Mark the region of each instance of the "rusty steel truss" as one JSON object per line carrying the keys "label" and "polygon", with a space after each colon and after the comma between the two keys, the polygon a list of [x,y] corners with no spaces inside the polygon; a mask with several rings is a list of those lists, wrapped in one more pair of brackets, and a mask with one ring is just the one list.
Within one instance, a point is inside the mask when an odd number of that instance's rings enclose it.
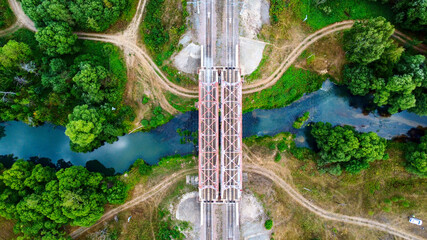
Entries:
{"label": "rusty steel truss", "polygon": [[[199,195],[202,201],[217,201],[219,197],[219,139],[218,134],[219,130],[218,113],[219,108],[218,79],[217,71],[210,69],[201,69],[199,73]],[[212,81],[207,81],[207,79],[212,79]]]}

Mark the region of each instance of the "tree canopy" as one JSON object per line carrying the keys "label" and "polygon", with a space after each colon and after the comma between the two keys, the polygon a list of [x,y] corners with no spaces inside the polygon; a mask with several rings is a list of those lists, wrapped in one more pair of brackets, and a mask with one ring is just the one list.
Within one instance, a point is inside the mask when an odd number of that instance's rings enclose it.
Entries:
{"label": "tree canopy", "polygon": [[53,168],[18,159],[10,169],[3,170],[0,175],[0,216],[16,220],[15,230],[22,233],[25,239],[66,239],[63,226],[68,224],[78,226],[89,226],[95,223],[102,215],[104,211],[104,206],[107,202],[114,203],[123,203],[127,196],[127,190],[125,184],[113,177],[105,178],[100,173],[92,173],[80,166],[74,166],[56,171]]}
{"label": "tree canopy", "polygon": [[32,20],[36,22],[38,26],[48,25],[52,22],[63,22],[75,27],[78,29],[96,31],[104,31],[112,24],[117,21],[120,15],[127,3],[125,0],[111,0],[107,1],[99,0],[73,0],[69,1],[63,0],[21,0],[22,6],[25,12]]}
{"label": "tree canopy", "polygon": [[77,35],[73,33],[71,28],[68,24],[61,22],[52,22],[47,26],[41,29],[37,32],[35,36],[40,45],[40,47],[46,51],[48,55],[53,56],[68,54],[74,52],[74,44],[77,39]]}
{"label": "tree canopy", "polygon": [[427,175],[427,135],[421,137],[419,144],[411,143],[410,143],[406,151],[406,155],[405,157],[407,161],[407,168],[409,171],[418,175],[426,177]]}
{"label": "tree canopy", "polygon": [[316,142],[317,146],[320,150],[319,155],[318,165],[322,167],[329,167],[333,166],[339,168],[344,167],[346,171],[353,173],[357,173],[369,167],[369,163],[376,160],[380,160],[385,158],[386,140],[380,137],[376,134],[372,132],[366,133],[357,133],[352,126],[336,126],[334,127],[329,123],[318,122],[313,125],[311,132]]}
{"label": "tree canopy", "polygon": [[367,64],[376,60],[380,59],[381,55],[384,53],[385,49],[391,46],[392,42],[389,38],[394,33],[394,27],[382,17],[378,17],[373,19],[358,21],[356,21],[351,29],[344,34],[344,47],[349,61],[363,64]]}
{"label": "tree canopy", "polygon": [[83,148],[90,147],[101,132],[105,120],[95,109],[91,108],[87,105],[82,105],[74,107],[73,113],[69,115],[69,123],[67,124],[65,134],[70,137],[71,142]]}
{"label": "tree canopy", "polygon": [[400,24],[404,28],[416,31],[425,30],[427,23],[427,1],[423,0],[399,0],[394,4],[394,9],[396,13],[395,18],[396,22]]}
{"label": "tree canopy", "polygon": [[[399,47],[389,39],[391,33],[390,31],[382,38],[377,38],[377,41],[369,41],[371,47],[384,50],[376,51],[376,58],[360,60],[358,57],[363,57],[367,56],[361,52],[353,57],[354,51],[348,52],[347,57],[352,63],[346,65],[344,69],[343,76],[344,81],[353,95],[359,95],[364,96],[369,94],[373,95],[372,102],[378,106],[383,106],[387,108],[389,113],[393,114],[403,110],[408,110],[416,113],[420,115],[427,115],[427,110],[425,110],[427,89],[427,67],[425,55],[412,55],[405,53],[403,48]],[[362,41],[361,46],[367,46],[361,39],[368,39],[373,34],[378,34],[373,30],[365,30],[366,27],[359,22],[346,34],[347,40],[354,41],[347,46],[349,50],[356,47],[351,45]],[[390,26],[390,24],[384,23],[382,18],[381,25]],[[373,22],[378,20],[375,19],[364,23]]]}
{"label": "tree canopy", "polygon": [[30,56],[31,56],[32,52],[30,48],[27,44],[21,42],[13,41],[15,40],[10,40],[4,46],[0,48],[0,64],[3,68],[8,69],[6,68],[18,67],[20,63],[25,63],[23,62],[28,61]]}

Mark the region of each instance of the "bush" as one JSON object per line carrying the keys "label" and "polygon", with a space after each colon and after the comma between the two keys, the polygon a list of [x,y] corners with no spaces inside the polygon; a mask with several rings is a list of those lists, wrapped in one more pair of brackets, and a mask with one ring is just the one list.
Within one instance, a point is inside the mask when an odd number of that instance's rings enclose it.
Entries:
{"label": "bush", "polygon": [[284,141],[280,141],[277,145],[278,150],[281,152],[282,152],[288,149],[288,144],[283,140]]}
{"label": "bush", "polygon": [[279,162],[281,159],[281,154],[279,153],[277,153],[274,160],[275,162]]}
{"label": "bush", "polygon": [[147,104],[149,100],[149,98],[145,95],[144,95],[142,100],[142,104]]}
{"label": "bush", "polygon": [[273,220],[271,219],[267,219],[269,220],[266,220],[264,225],[267,230],[268,230],[272,229],[273,225]]}
{"label": "bush", "polygon": [[138,172],[142,175],[140,176],[144,176],[150,174],[152,170],[152,166],[148,164],[143,160],[142,159],[138,159],[136,163],[138,167]]}
{"label": "bush", "polygon": [[309,112],[305,112],[303,116],[298,118],[297,119],[293,124],[293,127],[297,129],[303,128],[302,127],[309,118],[310,115]]}

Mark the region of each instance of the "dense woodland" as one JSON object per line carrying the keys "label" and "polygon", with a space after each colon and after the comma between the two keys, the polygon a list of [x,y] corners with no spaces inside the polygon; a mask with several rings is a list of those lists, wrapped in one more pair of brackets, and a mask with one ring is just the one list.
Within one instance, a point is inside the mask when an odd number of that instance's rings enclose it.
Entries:
{"label": "dense woodland", "polygon": [[[291,147],[290,152],[297,158],[303,160],[309,158],[313,158],[316,162],[319,169],[334,175],[340,175],[345,171],[352,174],[356,174],[364,170],[369,168],[371,162],[376,161],[386,161],[389,157],[386,152],[387,149],[396,146],[389,143],[393,142],[380,137],[374,132],[363,133],[357,131],[351,126],[333,126],[329,123],[318,122],[310,124],[311,131],[310,132],[314,139],[316,147],[316,154],[314,158],[310,155],[311,150],[304,148],[299,148]],[[420,177],[427,177],[427,130],[425,130],[420,139],[408,139],[405,143],[399,144],[404,152],[405,166],[407,171]]]}
{"label": "dense woodland", "polygon": [[425,56],[410,54],[393,42],[390,38],[394,31],[393,26],[382,17],[378,18],[356,22],[352,28],[344,36],[344,48],[347,54],[346,56],[350,64],[346,65],[343,74],[344,81],[348,86],[352,94],[364,96],[367,95],[372,96],[372,102],[379,107],[385,107],[391,115],[403,110],[408,110],[419,115],[427,115],[427,68]]}
{"label": "dense woodland", "polygon": [[105,203],[118,204],[123,203],[127,197],[127,186],[115,177],[105,177],[99,173],[89,172],[86,168],[79,166],[70,166],[63,162],[56,165],[35,163],[32,159],[28,161],[18,160],[6,169],[0,162],[0,216],[9,219],[17,220],[13,231],[23,234],[18,239],[41,239],[45,240],[70,239],[65,234],[64,225],[81,226],[91,226],[104,214],[104,207]]}
{"label": "dense woodland", "polygon": [[19,120],[34,125],[38,125],[47,122],[66,126],[66,133],[70,138],[73,151],[85,152],[90,151],[100,146],[105,142],[113,142],[130,128],[133,117],[133,111],[130,107],[123,105],[122,101],[124,88],[127,80],[126,67],[122,59],[119,49],[110,44],[98,43],[78,40],[73,31],[77,30],[96,31],[106,30],[109,26],[117,20],[126,3],[124,0],[103,1],[99,0],[85,1],[46,0],[42,1],[22,0],[22,5],[25,12],[36,24],[38,31],[35,35],[27,30],[20,30],[12,35],[0,40],[0,97],[1,121]]}

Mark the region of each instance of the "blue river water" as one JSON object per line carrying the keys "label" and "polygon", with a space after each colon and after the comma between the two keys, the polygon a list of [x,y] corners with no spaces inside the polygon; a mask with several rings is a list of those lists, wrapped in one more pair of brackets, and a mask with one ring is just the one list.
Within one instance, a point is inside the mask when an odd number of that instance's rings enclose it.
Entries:
{"label": "blue river water", "polygon": [[[90,153],[75,153],[70,150],[68,137],[64,134],[65,128],[48,124],[38,127],[31,127],[21,122],[8,122],[0,124],[5,127],[6,136],[0,139],[0,155],[13,154],[17,157],[27,159],[32,156],[46,157],[52,159],[55,163],[59,158],[77,165],[85,165],[86,161],[96,159],[108,168],[112,167],[118,172],[125,172],[137,158],[141,158],[151,164],[156,164],[161,157],[176,154],[188,154],[194,152],[195,147],[191,144],[180,144],[180,137],[175,130],[179,128],[197,132],[197,112],[189,112],[177,116],[168,123],[149,132],[140,132],[120,137],[118,141],[103,146]],[[330,81],[326,81],[320,90],[306,95],[299,100],[286,107],[267,110],[255,110],[243,115],[243,137],[255,135],[274,135],[280,132],[289,132],[296,133],[297,146],[308,146],[305,127],[299,130],[292,128],[292,123],[306,111],[310,112],[309,122],[325,121],[335,125],[352,125],[359,131],[367,132],[372,131],[387,139],[407,133],[411,129],[419,126],[427,127],[427,117],[423,117],[405,111],[388,117],[381,117],[377,112],[366,115],[362,114],[362,109],[353,106],[364,104],[362,98],[352,97],[345,88],[333,85]]]}

